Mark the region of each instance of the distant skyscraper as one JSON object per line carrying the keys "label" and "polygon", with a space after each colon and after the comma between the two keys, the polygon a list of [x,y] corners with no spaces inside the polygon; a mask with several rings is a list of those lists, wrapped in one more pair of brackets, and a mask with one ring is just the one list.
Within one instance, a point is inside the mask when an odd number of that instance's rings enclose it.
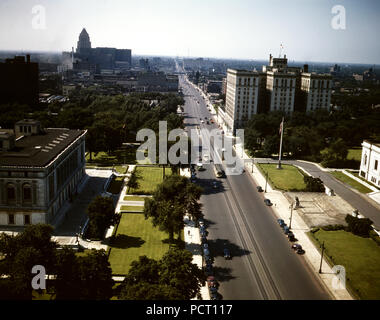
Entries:
{"label": "distant skyscraper", "polygon": [[77,43],[77,50],[76,52],[80,54],[87,53],[91,47],[90,37],[85,28],[83,28],[83,29],[79,36],[79,40]]}
{"label": "distant skyscraper", "polygon": [[64,65],[75,70],[84,70],[92,72],[104,69],[113,69],[117,68],[122,69],[126,69],[130,68],[132,63],[131,58],[131,49],[121,49],[102,47],[92,48],[90,38],[85,28],[84,27],[79,36],[79,40],[77,43],[76,53],[72,56],[70,52],[63,52],[63,57]]}

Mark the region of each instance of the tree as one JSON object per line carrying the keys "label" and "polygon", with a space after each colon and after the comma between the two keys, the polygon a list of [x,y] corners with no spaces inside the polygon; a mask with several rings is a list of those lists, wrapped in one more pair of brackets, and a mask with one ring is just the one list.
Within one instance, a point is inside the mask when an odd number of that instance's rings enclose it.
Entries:
{"label": "tree", "polygon": [[341,167],[344,163],[346,160],[348,152],[348,149],[346,144],[340,137],[339,139],[330,144],[330,146],[326,149],[321,152],[322,158],[322,165],[326,166],[330,166]]}
{"label": "tree", "polygon": [[11,299],[32,299],[32,292],[31,281],[34,276],[31,272],[34,265],[43,265],[47,272],[54,270],[55,260],[55,252],[58,244],[50,240],[54,229],[49,225],[39,224],[27,226],[23,232],[15,236],[11,236],[4,234],[0,235],[0,255],[2,258],[0,261],[0,276],[5,276],[7,280],[1,281],[2,290],[0,296],[4,295]]}
{"label": "tree", "polygon": [[174,236],[174,232],[179,233],[183,229],[184,223],[183,219],[185,211],[185,206],[182,204],[180,204],[173,200],[168,201],[156,200],[153,195],[153,199],[145,199],[144,210],[144,214],[146,219],[151,218],[154,226],[159,226],[160,230],[166,231],[169,235],[169,242],[173,244]]}
{"label": "tree", "polygon": [[280,138],[277,136],[267,136],[265,139],[263,150],[263,152],[266,156],[271,157],[273,153],[274,154],[279,152],[279,148]]}
{"label": "tree", "polygon": [[185,250],[181,250],[177,248],[171,248],[160,261],[160,284],[167,285],[173,287],[182,295],[184,300],[189,300],[195,297],[200,291],[200,289],[206,280],[204,272],[196,265],[192,263],[193,258],[191,252]]}
{"label": "tree", "polygon": [[369,233],[372,229],[372,227],[373,221],[367,218],[361,218],[355,217],[351,215],[347,215],[345,219],[348,225],[348,230],[354,234],[363,237],[369,237]]}
{"label": "tree", "polygon": [[188,178],[177,175],[173,175],[168,177],[158,186],[153,194],[153,197],[145,200],[144,213],[146,219],[152,217],[154,226],[159,226],[161,230],[163,230],[169,233],[169,241],[172,242],[174,237],[175,232],[179,234],[183,227],[184,223],[183,219],[185,214],[188,214],[194,218],[198,218],[202,215],[201,211],[201,207],[198,201],[200,198],[202,192],[201,188],[189,182]]}
{"label": "tree", "polygon": [[115,213],[115,209],[112,198],[97,196],[90,204],[87,210],[87,212],[89,219],[89,224],[87,232],[87,237],[92,238],[102,239],[104,235],[105,230],[116,222],[117,222],[117,216]]}
{"label": "tree", "polygon": [[192,254],[188,251],[172,248],[158,261],[149,258],[145,256],[141,256],[138,261],[132,262],[130,271],[121,285],[118,295],[119,299],[132,300],[189,300],[197,296],[200,292],[201,285],[203,285],[205,280],[205,276],[202,270],[196,265],[192,263]]}
{"label": "tree", "polygon": [[316,178],[309,176],[304,176],[304,181],[306,185],[306,191],[311,192],[325,192],[325,187],[321,179],[320,178]]}
{"label": "tree", "polygon": [[113,294],[113,286],[114,282],[112,278],[112,270],[110,266],[106,252],[103,250],[97,250],[93,249],[84,256],[77,257],[72,249],[65,248],[57,252],[56,280],[54,286],[57,300],[109,300]]}

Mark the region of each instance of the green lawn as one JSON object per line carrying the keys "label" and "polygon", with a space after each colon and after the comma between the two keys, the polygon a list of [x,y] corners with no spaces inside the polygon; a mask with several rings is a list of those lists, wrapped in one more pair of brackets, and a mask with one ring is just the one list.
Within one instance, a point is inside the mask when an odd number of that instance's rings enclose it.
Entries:
{"label": "green lawn", "polygon": [[144,208],[144,206],[121,206],[120,210],[123,212],[143,212]]}
{"label": "green lawn", "polygon": [[110,184],[107,191],[113,194],[119,194],[121,190],[123,183],[124,177],[115,177]]}
{"label": "green lawn", "polygon": [[339,180],[357,190],[362,193],[369,193],[373,191],[360,183],[353,179],[348,176],[342,172],[338,171],[329,172]]}
{"label": "green lawn", "polygon": [[90,165],[95,164],[102,167],[111,167],[115,165],[128,164],[136,164],[136,152],[137,148],[131,147],[126,150],[122,149],[117,150],[111,154],[104,152],[92,153],[92,161],[90,161],[90,155],[88,152],[86,155],[86,162]]}
{"label": "green lawn", "polygon": [[114,274],[127,274],[129,270],[131,261],[138,260],[139,256],[145,255],[149,258],[159,260],[166,253],[169,248],[169,244],[167,243],[168,235],[152,225],[151,219],[146,220],[143,214],[135,213],[124,213],[118,227],[116,237],[111,246],[109,260]]}
{"label": "green lawn", "polygon": [[326,249],[325,253],[333,264],[345,266],[347,283],[354,293],[361,299],[380,299],[380,247],[370,238],[363,238],[342,230],[338,231],[326,231],[320,230],[313,234],[309,234],[312,239],[316,239],[320,245],[324,240]]}
{"label": "green lawn", "polygon": [[[138,179],[138,188],[135,189],[131,188],[128,191],[129,194],[152,194],[154,191],[157,185],[163,182],[163,168],[158,166],[154,167],[147,167],[137,166],[135,170],[136,175]],[[165,175],[167,176],[172,174],[171,168],[165,168]]]}
{"label": "green lawn", "polygon": [[380,190],[379,186],[378,186],[371,182],[367,180],[360,176],[358,172],[356,172],[350,171],[350,173],[364,182],[378,189],[379,190]]}
{"label": "green lawn", "polygon": [[348,152],[347,159],[350,160],[352,159],[360,162],[361,160],[362,152],[362,148],[360,147],[356,147],[358,148],[354,148],[348,149]]}
{"label": "green lawn", "polygon": [[125,196],[123,200],[126,201],[142,201],[144,202],[146,197],[144,196]]}
{"label": "green lawn", "polygon": [[[299,169],[291,165],[282,165],[282,169],[280,170],[277,169],[277,164],[257,164],[258,168],[264,173],[264,177],[268,172],[268,180],[272,186],[276,189],[287,191],[303,191],[306,186],[303,179],[304,175],[299,171]],[[262,186],[264,190],[265,186]]]}

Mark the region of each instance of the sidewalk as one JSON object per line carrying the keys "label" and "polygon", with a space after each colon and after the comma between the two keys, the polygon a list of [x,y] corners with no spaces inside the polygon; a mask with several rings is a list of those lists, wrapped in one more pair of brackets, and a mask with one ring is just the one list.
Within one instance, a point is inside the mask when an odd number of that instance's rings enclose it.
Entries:
{"label": "sidewalk", "polygon": [[[192,221],[187,215],[184,218],[185,225],[184,229],[184,233],[185,249],[189,251],[193,254],[193,263],[197,265],[201,270],[203,266],[203,260],[199,230],[196,226],[194,221]],[[202,286],[201,289],[202,300],[210,300],[210,295],[206,282],[205,286]],[[190,169],[181,169],[180,175],[190,178],[191,176]]]}
{"label": "sidewalk", "polygon": [[[310,266],[312,271],[321,281],[324,286],[331,294],[334,299],[339,300],[351,300],[353,299],[349,292],[345,289],[335,289],[333,286],[333,281],[337,278],[324,258],[323,262],[321,275],[319,271],[321,256],[319,250],[315,247],[313,243],[309,238],[307,234],[310,230],[303,220],[298,214],[295,208],[293,212],[291,229],[299,243],[305,251],[304,257]],[[271,200],[273,204],[272,208],[277,217],[284,220],[288,225],[290,220],[290,203],[281,191],[274,190],[268,182],[265,197]],[[245,164],[246,172],[250,174],[258,185],[260,185],[264,190],[266,180],[257,167],[251,161]],[[242,154],[241,145],[237,143],[236,148],[236,154]],[[250,159],[244,151],[243,161],[244,160]]]}

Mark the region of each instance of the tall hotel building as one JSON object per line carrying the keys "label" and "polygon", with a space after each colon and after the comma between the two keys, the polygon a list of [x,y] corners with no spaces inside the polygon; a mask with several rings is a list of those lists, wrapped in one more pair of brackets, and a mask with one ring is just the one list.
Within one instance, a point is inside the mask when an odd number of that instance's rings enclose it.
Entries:
{"label": "tall hotel building", "polygon": [[301,80],[301,91],[304,97],[303,105],[307,112],[312,111],[319,109],[329,109],[331,102],[332,80],[330,75],[319,74],[309,73],[302,73]]}
{"label": "tall hotel building", "polygon": [[228,126],[233,130],[237,127],[240,127],[244,121],[249,119],[251,115],[257,113],[259,89],[259,73],[254,71],[249,71],[229,69],[227,71],[226,107],[226,121]]}
{"label": "tall hotel building", "polygon": [[287,113],[291,113],[295,111],[308,112],[323,108],[329,109],[331,100],[332,82],[331,75],[327,74],[321,74],[309,73],[307,64],[303,68],[295,67],[289,67],[286,55],[282,58],[275,58],[270,54],[269,66],[263,66],[263,72],[227,69],[226,110],[225,122],[228,128],[233,132],[240,127],[255,114],[273,111],[281,111]]}

